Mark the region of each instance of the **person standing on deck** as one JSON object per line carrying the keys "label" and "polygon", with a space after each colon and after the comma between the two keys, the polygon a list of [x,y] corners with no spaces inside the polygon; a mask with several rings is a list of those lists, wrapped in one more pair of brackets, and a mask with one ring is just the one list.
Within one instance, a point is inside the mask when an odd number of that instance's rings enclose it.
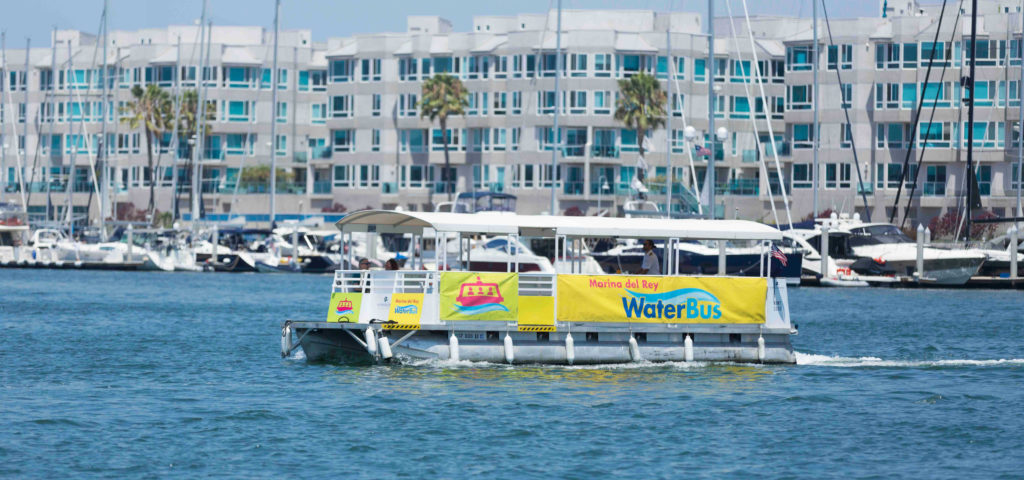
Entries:
{"label": "person standing on deck", "polygon": [[660,261],[654,251],[654,245],[653,241],[648,239],[644,241],[643,246],[644,256],[639,274],[661,275]]}

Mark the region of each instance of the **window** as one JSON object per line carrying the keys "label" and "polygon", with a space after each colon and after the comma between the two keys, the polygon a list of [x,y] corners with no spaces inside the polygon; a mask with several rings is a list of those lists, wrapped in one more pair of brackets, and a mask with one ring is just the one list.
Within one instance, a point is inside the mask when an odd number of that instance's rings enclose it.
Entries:
{"label": "window", "polygon": [[252,155],[254,152],[254,146],[255,142],[253,138],[245,134],[228,134],[226,137],[226,146],[225,153],[229,155],[243,155],[247,154]]}
{"label": "window", "polygon": [[596,77],[610,77],[612,70],[612,54],[594,54],[594,69]]}
{"label": "window", "polygon": [[897,109],[900,105],[899,90],[900,92],[900,85],[896,83],[879,83],[875,85],[875,109]]}
{"label": "window", "polygon": [[422,153],[427,151],[427,131],[422,129],[407,129],[400,131],[400,151],[403,153]]}
{"label": "window", "polygon": [[793,141],[792,141],[794,149],[806,149],[813,148],[814,138],[814,128],[813,124],[793,124]]}
{"label": "window", "polygon": [[381,102],[382,104],[381,94],[372,94],[371,97],[372,108],[371,113],[372,116],[381,116]]}
{"label": "window", "polygon": [[568,76],[573,77],[585,77],[587,73],[587,66],[588,54],[571,54],[567,56],[569,60],[568,65]]}
{"label": "window", "polygon": [[951,90],[948,82],[930,82],[926,84],[922,82],[921,86],[922,102],[922,107],[930,107],[934,106],[941,107],[951,107]]}
{"label": "window", "polygon": [[[974,124],[974,131],[973,140],[975,148],[1003,148],[1005,137],[1005,126],[1004,122],[992,122],[976,121]],[[961,130],[964,132],[962,137],[965,147],[968,143],[968,127],[969,123],[963,122]]]}
{"label": "window", "polygon": [[920,57],[922,66],[927,66],[930,62],[933,67],[948,67],[953,54],[952,49],[952,44],[947,42],[921,42],[920,47]]}
{"label": "window", "polygon": [[507,112],[507,108],[508,92],[494,92],[493,99],[492,111],[494,115],[505,115]]}
{"label": "window", "polygon": [[924,146],[929,147],[950,148],[951,131],[949,123],[937,122],[934,123],[922,122],[919,125],[918,146],[919,148]]}
{"label": "window", "polygon": [[694,59],[694,82],[706,82],[706,75],[705,70],[706,60],[702,58]]}
{"label": "window", "polygon": [[913,109],[917,107],[917,101],[918,103],[917,94],[916,83],[904,83],[902,86],[902,100],[901,107],[904,109]]}
{"label": "window", "polygon": [[399,81],[415,81],[419,79],[418,69],[419,59],[406,57],[408,58],[401,58],[398,60],[399,68]]}
{"label": "window", "polygon": [[286,102],[278,102],[277,105],[276,119],[277,123],[287,123],[287,106],[288,106]]}
{"label": "window", "polygon": [[352,81],[354,66],[354,60],[335,60],[330,63],[330,81],[333,83],[343,83]]}
{"label": "window", "polygon": [[327,72],[323,70],[318,70],[314,71],[309,71],[310,78],[310,82],[312,86],[312,91],[317,92],[322,92],[326,91],[327,79]]}
{"label": "window", "polygon": [[256,69],[247,67],[225,67],[225,76],[224,80],[227,88],[254,88],[256,79]]}
{"label": "window", "polygon": [[447,128],[445,133],[440,129],[432,129],[431,138],[431,151],[444,151],[444,146],[445,136],[447,136],[449,150],[456,151],[463,150],[461,138],[462,129]]}
{"label": "window", "polygon": [[813,47],[809,45],[804,46],[793,46],[787,47],[786,54],[786,71],[808,71],[813,69],[812,59],[813,51]]}
{"label": "window", "polygon": [[593,94],[594,98],[593,107],[593,113],[595,114],[608,115],[612,113],[613,109],[613,99],[611,91],[594,91]]}
{"label": "window", "polygon": [[540,75],[544,77],[554,77],[558,66],[558,56],[553,53],[545,53],[539,55],[540,59]]}
{"label": "window", "polygon": [[360,81],[364,82],[379,81],[381,80],[381,59],[360,59]]}
{"label": "window", "polygon": [[[271,69],[263,69],[260,81],[260,88],[265,89],[269,89],[271,86]],[[287,89],[287,69],[278,69],[278,89],[283,90]]]}
{"label": "window", "polygon": [[[976,81],[974,85],[975,96],[975,106],[980,107],[990,107],[994,105],[994,99],[996,95],[997,87],[997,81]],[[968,101],[971,97],[971,91],[964,87],[963,92],[964,101]]]}
{"label": "window", "polygon": [[992,170],[991,165],[978,165],[976,173],[979,194],[983,196],[991,196]]}
{"label": "window", "polygon": [[425,186],[427,167],[422,165],[403,165],[401,169],[400,186],[403,188],[422,188]]}
{"label": "window", "polygon": [[468,135],[469,143],[467,147],[467,151],[472,152],[481,152],[490,151],[490,142],[491,138],[489,129],[485,128],[470,128],[468,131]]}
{"label": "window", "polygon": [[410,93],[406,94],[400,94],[399,97],[398,113],[399,117],[416,117],[418,114],[417,108],[418,96],[414,93]]}
{"label": "window", "polygon": [[752,75],[752,72],[751,62],[748,60],[731,60],[730,82],[735,83],[747,83]]}
{"label": "window", "polygon": [[581,90],[576,90],[568,92],[569,100],[569,105],[568,114],[587,114],[587,91]]}
{"label": "window", "polygon": [[[880,189],[896,189],[899,185],[902,168],[902,163],[891,163],[889,164],[877,164],[876,188]],[[909,174],[905,180],[904,188],[910,188],[916,179],[917,165],[911,164],[909,170]]]}
{"label": "window", "polygon": [[875,52],[876,60],[876,69],[899,69],[901,65],[900,62],[900,44],[886,43],[876,44]]}
{"label": "window", "polygon": [[841,108],[847,109],[852,108],[853,101],[852,88],[852,84],[847,83],[840,85],[841,101]]}
{"label": "window", "polygon": [[825,189],[850,188],[852,184],[852,166],[848,163],[825,163]]}
{"label": "window", "polygon": [[298,71],[298,90],[302,92],[308,92],[310,89],[309,71]]}
{"label": "window", "polygon": [[554,91],[537,91],[537,114],[554,114],[556,106],[556,99]]}
{"label": "window", "polygon": [[508,56],[495,56],[492,61],[494,66],[494,78],[498,79],[502,79],[507,78],[508,74]]}
{"label": "window", "polygon": [[278,156],[283,156],[287,155],[287,135],[278,135],[275,144],[275,154]]}
{"label": "window", "polygon": [[336,130],[332,132],[333,140],[332,144],[334,152],[351,152],[355,151],[355,141],[354,130],[349,129],[347,130]]}
{"label": "window", "polygon": [[812,108],[813,89],[813,85],[791,85],[787,87],[787,92],[788,110],[807,110]]}
{"label": "window", "polygon": [[381,148],[381,131],[378,129],[373,129],[371,132],[371,151],[375,152],[379,152]]}
{"label": "window", "polygon": [[852,69],[853,46],[850,44],[843,44],[839,45],[832,45],[828,46],[827,57],[827,70],[835,70],[839,69],[846,70]]}
{"label": "window", "polygon": [[851,125],[843,122],[840,126],[840,148],[847,149],[852,148],[852,138]]}
{"label": "window", "polygon": [[468,70],[466,76],[467,79],[487,79],[489,75],[490,62],[491,56],[472,56],[468,58]]}
{"label": "window", "polygon": [[681,117],[683,113],[685,96],[683,93],[672,93],[672,115],[677,117]]}
{"label": "window", "polygon": [[733,96],[735,97],[730,97],[730,118],[737,119],[747,119],[750,115],[750,107],[748,97]]}
{"label": "window", "polygon": [[316,125],[322,125],[326,123],[327,111],[327,104],[321,104],[315,103],[311,105],[311,124]]}
{"label": "window", "polygon": [[794,163],[792,166],[792,184],[793,188],[803,189],[812,188],[813,184],[812,165],[807,163]]}
{"label": "window", "polygon": [[347,118],[353,116],[353,97],[350,95],[344,95],[340,96],[336,96],[332,97],[331,106],[331,114],[332,118]]}
{"label": "window", "polygon": [[380,169],[379,165],[355,165],[353,170],[356,175],[355,182],[355,186],[362,188],[372,188],[380,186]]}
{"label": "window", "polygon": [[467,116],[487,115],[488,107],[488,92],[470,92],[468,95],[468,105],[466,111]]}
{"label": "window", "polygon": [[924,185],[923,195],[928,196],[944,196],[946,192],[946,165],[928,165],[926,168],[926,177]]}
{"label": "window", "polygon": [[1010,188],[1014,190],[1020,189],[1024,183],[1024,170],[1018,170],[1018,166],[1015,162],[1012,166],[1012,173],[1011,177]]}
{"label": "window", "polygon": [[[255,108],[255,102],[241,101],[222,101],[220,106],[221,110],[221,121],[225,121],[225,112],[227,122],[244,122],[255,121],[255,115],[253,115]],[[227,108],[225,108],[225,102]]]}
{"label": "window", "polygon": [[918,58],[918,45],[915,43],[903,43],[903,68],[912,69],[916,69],[918,64],[917,62]]}
{"label": "window", "polygon": [[334,174],[333,183],[335,187],[348,187],[352,185],[351,178],[352,178],[350,165],[336,165],[333,170]]}
{"label": "window", "polygon": [[1011,80],[1009,81],[1000,81],[998,89],[999,103],[998,107],[1004,107],[1008,106],[1013,107],[1020,107],[1020,80]]}
{"label": "window", "polygon": [[883,124],[881,123],[876,125],[876,148],[904,149],[909,147],[909,141],[911,137],[909,130],[911,125],[899,123]]}

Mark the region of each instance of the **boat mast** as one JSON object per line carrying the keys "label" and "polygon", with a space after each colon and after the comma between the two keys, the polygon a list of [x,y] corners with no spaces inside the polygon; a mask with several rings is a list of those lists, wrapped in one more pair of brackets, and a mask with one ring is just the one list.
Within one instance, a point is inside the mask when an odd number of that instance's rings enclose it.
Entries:
{"label": "boat mast", "polygon": [[270,157],[270,210],[269,219],[271,228],[273,228],[276,222],[276,160],[277,142],[276,131],[278,108],[277,106],[278,56],[279,18],[280,10],[280,0],[275,0],[274,31],[274,35],[270,87],[272,92],[271,99],[271,116],[270,121],[271,125],[270,142],[271,140]]}
{"label": "boat mast", "polygon": [[968,125],[966,181],[967,192],[966,199],[966,229],[965,233],[966,243],[970,240],[974,176],[973,165],[973,146],[974,134],[975,92],[976,48],[977,18],[978,0],[972,0],[971,37],[971,61],[969,72],[967,89],[970,93],[970,102],[968,106]]}
{"label": "boat mast", "polygon": [[715,176],[714,163],[716,152],[715,110],[716,96],[714,90],[715,62],[714,53],[714,0],[708,0],[708,54],[707,59],[708,97],[709,122],[707,137],[711,144],[711,154],[708,158],[706,174],[709,204],[709,218],[715,219]]}
{"label": "boat mast", "polygon": [[[68,223],[69,232],[72,236],[74,232],[73,195],[76,174],[75,162],[77,157],[77,146],[73,147],[66,142],[65,144],[69,151],[69,186],[65,189],[66,195],[66,213],[65,217]],[[68,105],[71,105],[73,98],[73,90],[71,87],[71,77],[73,70],[73,62],[71,42],[66,41],[68,57],[65,79],[65,84],[68,95]],[[74,138],[75,123],[71,120],[70,106],[66,113],[68,121],[68,138]],[[86,220],[88,220],[88,212],[86,212]]]}
{"label": "boat mast", "polygon": [[674,103],[672,97],[672,89],[674,77],[674,65],[671,47],[671,11],[669,11],[667,16],[666,29],[666,63],[667,75],[666,79],[667,87],[667,100],[666,137],[667,188],[666,191],[666,218],[672,219],[671,206],[672,208],[673,184],[673,171],[671,153],[672,153],[671,146],[672,137],[671,122]]}
{"label": "boat mast", "polygon": [[172,143],[173,147],[172,152],[172,191],[171,195],[172,207],[172,222],[178,219],[179,210],[178,205],[178,154],[180,142],[179,137],[179,124],[181,112],[180,83],[180,78],[181,38],[179,34],[177,40],[174,79],[174,107],[175,111],[172,129]]}
{"label": "boat mast", "polygon": [[[1024,210],[1022,210],[1022,201],[1021,192],[1024,187],[1024,182],[1021,181],[1024,177],[1024,148],[1021,146],[1024,145],[1024,105],[1019,109],[1018,135],[1017,182],[1018,186],[1016,192],[1016,215],[1017,219],[1013,224],[1020,234],[1020,226],[1019,219],[1024,216]],[[1021,59],[1021,74],[1019,84],[1019,90],[1018,99],[1024,98],[1024,10],[1021,15],[1022,27],[1022,36],[1018,43],[1019,55]]]}
{"label": "boat mast", "polygon": [[813,82],[813,130],[814,139],[812,180],[813,182],[813,216],[816,217],[819,210],[819,200],[818,196],[819,184],[819,151],[820,143],[819,108],[819,92],[818,65],[819,61],[818,42],[818,0],[812,0],[813,22],[812,33],[813,31],[812,58]]}
{"label": "boat mast", "polygon": [[46,207],[46,219],[49,223],[55,220],[54,212],[52,212],[52,201],[50,176],[54,165],[53,140],[55,119],[54,117],[55,111],[56,81],[57,77],[56,68],[56,60],[57,50],[56,46],[57,30],[56,25],[53,28],[53,32],[51,49],[50,90],[47,96],[50,100],[49,105],[49,132],[47,140],[50,142],[50,154],[48,170],[44,176],[46,183],[47,202]]}
{"label": "boat mast", "polygon": [[106,120],[109,113],[107,104],[108,68],[107,50],[109,37],[108,32],[108,12],[109,0],[104,0],[104,4],[102,18],[103,38],[100,81],[101,80],[101,103],[100,107],[101,117],[101,134],[98,144],[97,163],[102,181],[99,199],[99,222],[102,241],[108,240],[105,225],[110,208],[110,193],[109,189],[110,179],[110,169],[108,163],[106,129]]}
{"label": "boat mast", "polygon": [[198,105],[196,106],[197,114],[195,121],[196,129],[193,145],[192,158],[193,156],[191,187],[192,196],[191,207],[192,227],[194,231],[200,216],[200,190],[199,185],[201,150],[202,150],[205,131],[205,78],[204,61],[204,48],[207,38],[205,33],[207,8],[207,0],[203,0],[200,24],[199,64],[197,77],[198,81],[197,92]]}
{"label": "boat mast", "polygon": [[[2,112],[0,112],[0,204],[4,203],[6,187],[6,153],[7,147],[5,143],[5,129],[1,127],[5,120]],[[7,78],[6,45],[6,31],[0,31],[0,63],[0,72]],[[3,87],[4,78],[0,78],[0,87]]]}
{"label": "boat mast", "polygon": [[562,103],[560,102],[559,79],[561,75],[563,59],[561,53],[562,8],[562,1],[558,0],[557,5],[556,36],[556,73],[554,83],[555,106],[553,120],[553,130],[554,144],[552,150],[552,166],[550,182],[551,186],[550,215],[556,215],[557,202],[556,195],[557,162],[558,154],[562,144],[558,121]]}

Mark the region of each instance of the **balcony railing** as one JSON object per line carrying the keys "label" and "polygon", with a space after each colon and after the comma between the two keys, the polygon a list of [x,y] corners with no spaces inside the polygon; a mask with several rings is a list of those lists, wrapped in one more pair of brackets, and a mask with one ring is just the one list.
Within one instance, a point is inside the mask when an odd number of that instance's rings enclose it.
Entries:
{"label": "balcony railing", "polygon": [[313,184],[313,194],[331,194],[331,181],[315,181]]}
{"label": "balcony railing", "polygon": [[592,156],[596,157],[609,158],[619,158],[619,151],[617,147],[613,145],[606,145],[596,144],[592,146]]}
{"label": "balcony railing", "polygon": [[567,195],[583,195],[584,189],[584,182],[580,181],[570,181],[566,182],[563,182],[563,193]]}

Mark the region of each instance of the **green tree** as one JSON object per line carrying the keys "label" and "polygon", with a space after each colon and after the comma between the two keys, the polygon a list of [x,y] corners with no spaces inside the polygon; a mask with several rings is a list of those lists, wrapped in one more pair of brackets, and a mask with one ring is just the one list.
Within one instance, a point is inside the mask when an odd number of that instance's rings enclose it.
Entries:
{"label": "green tree", "polygon": [[468,92],[462,82],[456,77],[446,74],[438,74],[423,82],[420,103],[421,118],[426,117],[433,121],[438,120],[443,139],[443,148],[445,161],[444,172],[441,179],[445,184],[448,201],[452,200],[452,189],[449,182],[453,181],[450,177],[449,138],[447,130],[447,120],[450,115],[463,115],[468,104]]}
{"label": "green tree", "polygon": [[146,150],[150,175],[150,191],[149,200],[146,212],[151,217],[155,208],[155,186],[157,182],[158,169],[154,168],[153,147],[153,140],[166,131],[171,123],[172,117],[171,99],[167,93],[156,85],[150,84],[144,88],[138,85],[134,86],[131,91],[133,100],[127,103],[121,110],[122,116],[121,123],[127,124],[131,129],[142,129],[145,136]]}
{"label": "green tree", "polygon": [[648,130],[652,130],[665,125],[666,119],[666,92],[662,90],[659,82],[654,76],[644,73],[639,73],[629,78],[618,81],[620,94],[616,104],[614,118],[636,132],[640,155],[645,155],[643,140]]}

